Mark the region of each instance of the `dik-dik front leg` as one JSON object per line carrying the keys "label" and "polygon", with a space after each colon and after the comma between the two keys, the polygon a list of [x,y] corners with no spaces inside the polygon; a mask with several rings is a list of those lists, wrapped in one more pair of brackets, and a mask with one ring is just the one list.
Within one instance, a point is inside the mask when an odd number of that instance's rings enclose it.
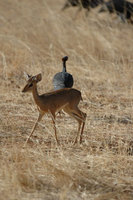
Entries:
{"label": "dik-dik front leg", "polygon": [[55,136],[57,144],[59,145],[59,141],[57,135],[56,129],[55,118],[55,112],[53,112],[49,110],[49,112],[51,115],[52,120],[54,128]]}
{"label": "dik-dik front leg", "polygon": [[39,114],[38,118],[35,123],[30,134],[25,143],[26,144],[29,140],[37,126],[39,121],[40,121],[45,113],[43,112],[39,112]]}

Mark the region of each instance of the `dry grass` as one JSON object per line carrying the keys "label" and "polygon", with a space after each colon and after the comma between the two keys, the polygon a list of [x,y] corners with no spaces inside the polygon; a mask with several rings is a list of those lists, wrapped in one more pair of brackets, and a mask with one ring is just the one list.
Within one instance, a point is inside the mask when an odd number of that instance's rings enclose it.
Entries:
{"label": "dry grass", "polygon": [[[41,200],[45,199],[52,200],[76,200],[81,199],[88,200],[132,200],[133,194],[133,103],[133,26],[129,24],[123,24],[107,14],[98,15],[96,10],[92,10],[87,19],[83,11],[75,18],[76,9],[70,8],[63,13],[59,10],[64,2],[63,0],[34,0],[30,1],[26,0],[21,1],[17,0],[0,0],[0,7],[0,111],[0,199],[3,200],[32,200]],[[77,124],[74,120],[69,118],[66,114],[61,117],[57,117],[57,125],[58,135],[61,145],[57,147],[55,140],[50,116],[45,116],[39,125],[32,138],[33,142],[29,144],[23,149],[23,145],[37,117],[37,110],[30,94],[22,94],[21,91],[25,83],[23,75],[24,71],[34,75],[41,72],[44,79],[38,85],[40,93],[52,90],[52,78],[55,73],[62,69],[61,57],[68,54],[69,58],[67,65],[68,70],[73,74],[75,81],[74,87],[81,90],[84,101],[80,105],[81,110],[87,113],[87,118],[82,145],[73,145],[74,140],[77,128]]]}

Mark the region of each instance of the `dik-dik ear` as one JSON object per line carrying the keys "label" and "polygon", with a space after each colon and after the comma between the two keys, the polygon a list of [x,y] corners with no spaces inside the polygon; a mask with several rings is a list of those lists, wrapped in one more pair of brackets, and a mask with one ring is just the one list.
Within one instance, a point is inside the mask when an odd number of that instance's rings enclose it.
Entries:
{"label": "dik-dik ear", "polygon": [[40,72],[37,76],[36,74],[36,81],[38,82],[42,80],[42,76]]}

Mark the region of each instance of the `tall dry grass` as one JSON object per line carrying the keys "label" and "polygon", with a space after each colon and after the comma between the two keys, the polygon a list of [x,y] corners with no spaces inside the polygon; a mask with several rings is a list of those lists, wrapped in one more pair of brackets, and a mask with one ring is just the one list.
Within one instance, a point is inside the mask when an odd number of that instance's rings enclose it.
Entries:
{"label": "tall dry grass", "polygon": [[[64,2],[63,0],[34,0],[30,1],[26,0],[21,1],[17,0],[0,0],[0,7],[0,112],[0,200],[31,199],[39,200],[46,199],[52,200],[55,199],[65,200],[63,199],[106,200],[128,200],[133,198],[133,135],[133,88],[132,84],[133,76],[133,26],[130,24],[123,24],[114,17],[107,14],[98,15],[97,9],[91,11],[87,19],[83,10],[76,16],[76,8],[71,8],[62,13],[60,10]],[[23,145],[38,115],[36,107],[30,94],[22,94],[21,91],[25,84],[25,80],[23,74],[24,71],[34,75],[41,72],[43,79],[38,85],[38,89],[40,93],[52,90],[52,78],[54,74],[62,69],[61,57],[68,54],[69,59],[67,63],[67,68],[69,72],[73,74],[75,82],[74,87],[82,91],[83,101],[80,105],[81,110],[87,113],[87,118],[82,145],[73,145],[74,140],[77,128],[77,123],[67,115],[57,116],[57,125],[58,135],[61,145],[57,148],[50,116],[45,116],[32,136],[32,142],[23,149]]]}

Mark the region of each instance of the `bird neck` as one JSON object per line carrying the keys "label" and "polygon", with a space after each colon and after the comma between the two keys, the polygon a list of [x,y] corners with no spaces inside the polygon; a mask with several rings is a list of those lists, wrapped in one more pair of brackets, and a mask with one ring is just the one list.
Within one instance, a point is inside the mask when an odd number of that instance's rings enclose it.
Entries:
{"label": "bird neck", "polygon": [[63,61],[63,71],[61,72],[66,72],[66,61]]}

